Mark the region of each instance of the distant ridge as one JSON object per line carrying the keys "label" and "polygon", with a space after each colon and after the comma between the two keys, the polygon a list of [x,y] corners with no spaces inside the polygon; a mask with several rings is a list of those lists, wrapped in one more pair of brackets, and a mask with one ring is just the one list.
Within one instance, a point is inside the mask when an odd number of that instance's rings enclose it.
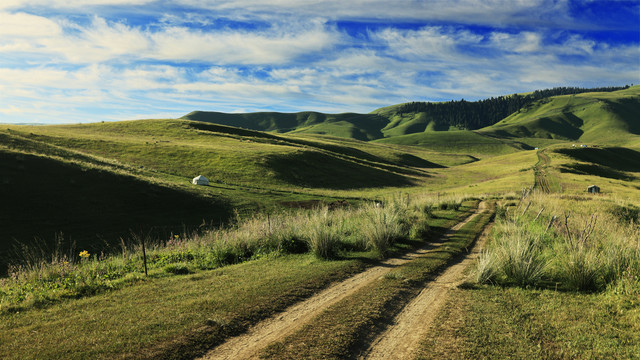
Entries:
{"label": "distant ridge", "polygon": [[292,132],[300,132],[314,134],[324,134],[367,141],[384,137],[380,130],[389,122],[385,118],[374,114],[359,114],[355,113],[329,114],[314,112],[282,113],[278,112],[263,112],[235,114],[216,112],[194,111],[182,117],[182,119],[206,122],[238,127],[260,131],[269,131],[281,133]]}
{"label": "distant ridge", "polygon": [[[327,135],[366,141],[385,139],[414,134],[461,130],[473,130],[480,136],[504,139],[525,138],[594,141],[613,141],[621,138],[630,139],[640,134],[637,115],[640,111],[640,86],[626,86],[620,87],[604,87],[587,89],[571,87],[562,87],[535,91],[525,94],[516,94],[472,102],[463,100],[437,103],[406,103],[384,107],[367,114],[350,113],[330,114],[309,111],[294,113],[264,112],[237,114],[197,111],[185,115],[181,119],[200,121],[244,128],[253,130],[282,133]],[[423,144],[428,137],[403,138],[402,143],[410,145],[413,140]],[[595,136],[595,131],[606,131],[606,137]]]}

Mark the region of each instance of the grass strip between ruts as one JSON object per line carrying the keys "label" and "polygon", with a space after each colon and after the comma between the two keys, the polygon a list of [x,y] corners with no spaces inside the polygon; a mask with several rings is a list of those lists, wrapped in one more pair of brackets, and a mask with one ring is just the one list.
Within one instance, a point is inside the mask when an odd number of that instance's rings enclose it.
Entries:
{"label": "grass strip between ruts", "polygon": [[[372,256],[330,261],[317,260],[309,254],[264,259],[188,275],[179,275],[146,281],[115,291],[59,304],[43,309],[3,314],[0,323],[0,358],[38,359],[43,358],[126,358],[191,359],[204,353],[229,337],[245,331],[248,327],[325,288],[331,283],[345,279],[363,270],[372,263]],[[474,209],[469,205],[461,207],[459,211],[442,211],[430,224],[435,233],[441,233],[468,215]]]}
{"label": "grass strip between ruts", "polygon": [[297,359],[302,358],[335,359],[344,358],[346,353],[356,357],[359,351],[397,315],[408,302],[420,292],[425,283],[472,245],[483,229],[492,219],[495,207],[492,202],[489,210],[481,214],[469,222],[448,239],[440,248],[406,264],[383,278],[363,288],[355,294],[333,305],[322,314],[282,341],[271,345],[263,352],[262,357],[276,359]]}

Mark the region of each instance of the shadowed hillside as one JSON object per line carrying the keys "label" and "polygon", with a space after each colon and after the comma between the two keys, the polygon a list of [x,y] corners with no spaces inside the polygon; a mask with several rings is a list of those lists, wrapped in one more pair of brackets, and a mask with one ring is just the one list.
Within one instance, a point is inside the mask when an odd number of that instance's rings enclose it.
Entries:
{"label": "shadowed hillside", "polygon": [[[128,242],[133,234],[168,239],[170,233],[180,233],[187,229],[194,229],[203,224],[218,224],[228,219],[232,213],[230,206],[222,199],[200,197],[195,194],[150,183],[131,176],[121,175],[110,171],[87,167],[46,157],[8,151],[0,149],[0,196],[4,204],[0,209],[0,227],[4,231],[0,243],[0,253],[8,256],[18,240],[22,243],[32,243],[34,238],[39,238],[44,245],[52,246],[57,236],[62,236],[64,248],[69,249],[74,242],[76,249],[85,249],[93,253],[97,251],[119,251],[121,238]],[[0,259],[0,272],[2,272],[6,258]]]}

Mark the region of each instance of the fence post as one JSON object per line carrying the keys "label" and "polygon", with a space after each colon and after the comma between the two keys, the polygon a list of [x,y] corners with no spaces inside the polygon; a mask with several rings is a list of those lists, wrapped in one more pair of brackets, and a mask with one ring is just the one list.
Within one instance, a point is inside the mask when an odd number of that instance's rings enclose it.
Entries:
{"label": "fence post", "polygon": [[147,264],[146,251],[145,247],[144,234],[141,238],[142,249],[143,253],[143,259],[145,276],[148,276],[147,268]]}

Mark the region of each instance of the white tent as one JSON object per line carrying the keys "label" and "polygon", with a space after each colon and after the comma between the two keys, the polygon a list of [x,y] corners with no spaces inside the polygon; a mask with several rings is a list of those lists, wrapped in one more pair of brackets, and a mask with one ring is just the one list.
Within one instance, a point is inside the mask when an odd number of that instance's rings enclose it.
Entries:
{"label": "white tent", "polygon": [[200,175],[192,179],[192,184],[201,185],[209,185],[209,180],[205,177],[201,175]]}

